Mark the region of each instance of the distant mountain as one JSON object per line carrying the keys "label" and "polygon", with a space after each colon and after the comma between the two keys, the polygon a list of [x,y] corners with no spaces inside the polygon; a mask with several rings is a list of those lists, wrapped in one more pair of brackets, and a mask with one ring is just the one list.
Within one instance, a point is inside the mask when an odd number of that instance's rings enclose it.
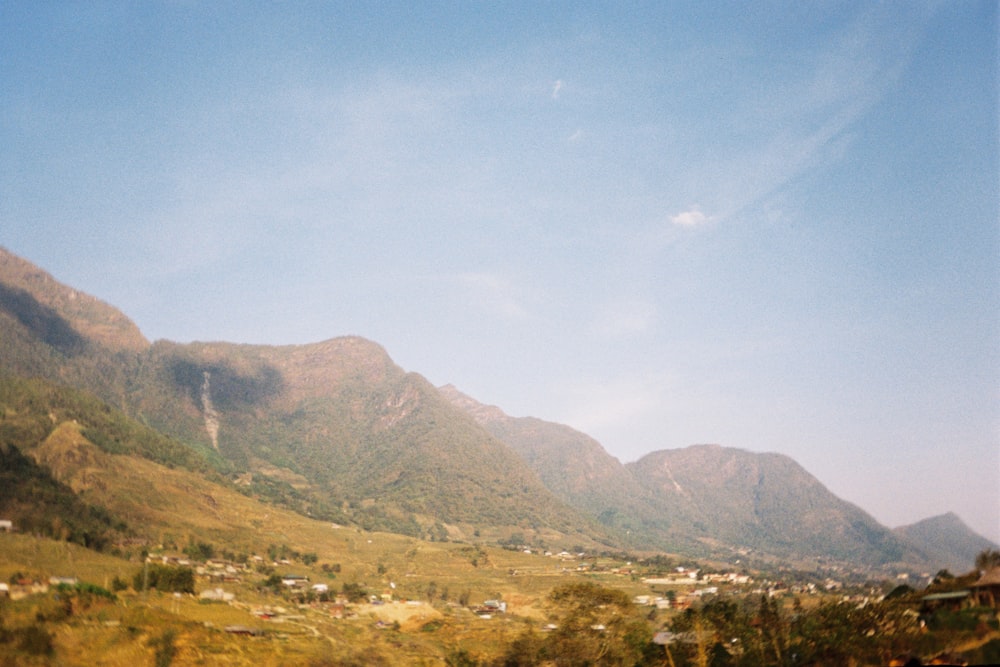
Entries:
{"label": "distant mountain", "polygon": [[949,513],[925,519],[916,523],[894,529],[895,534],[924,550],[932,562],[937,563],[939,569],[948,569],[957,576],[973,569],[976,556],[984,550],[998,550],[1000,546],[976,533],[963,522],[956,514]]}
{"label": "distant mountain", "polygon": [[673,509],[675,523],[687,521],[699,538],[791,558],[823,558],[870,565],[879,565],[922,558],[911,547],[859,508],[837,497],[791,458],[775,453],[756,453],[713,445],[700,445],[682,449],[654,452],[627,466],[644,487],[659,494]]}
{"label": "distant mountain", "polygon": [[442,394],[515,450],[557,496],[621,532],[619,538],[634,544],[705,556],[725,557],[739,552],[770,557],[831,560],[876,565],[907,560],[923,561],[920,553],[857,507],[838,498],[789,457],[777,454],[759,454],[710,444],[655,452],[625,466],[608,454],[598,442],[572,428],[532,418],[512,418],[495,406],[484,406],[450,386],[440,387]]}

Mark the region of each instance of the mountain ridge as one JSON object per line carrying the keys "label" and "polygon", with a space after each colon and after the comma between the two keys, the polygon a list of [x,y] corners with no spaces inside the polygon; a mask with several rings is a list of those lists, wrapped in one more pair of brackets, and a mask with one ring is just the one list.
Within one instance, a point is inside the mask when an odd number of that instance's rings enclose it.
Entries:
{"label": "mountain ridge", "polygon": [[955,574],[962,574],[970,569],[976,554],[988,550],[1000,550],[1000,546],[975,532],[954,512],[948,512],[892,529],[894,533],[911,542],[919,544],[928,552],[933,560],[941,564],[941,568],[950,570]]}
{"label": "mountain ridge", "polygon": [[[883,567],[895,563],[927,564],[943,552],[923,549],[921,542],[893,532],[856,505],[840,499],[790,457],[774,452],[757,453],[719,445],[693,445],[684,448],[651,452],[636,461],[624,464],[603,450],[597,441],[564,425],[548,423],[532,417],[509,417],[499,407],[482,405],[450,384],[439,388],[440,392],[521,454],[553,492],[566,501],[595,513],[603,523],[621,529],[627,536],[642,530],[654,544],[722,558],[763,552],[774,558],[806,557],[817,562],[839,560]],[[605,468],[603,476],[586,474],[596,458]],[[958,556],[971,562],[975,554],[966,549]],[[584,488],[573,488],[572,481],[585,479]],[[624,488],[634,490],[626,497],[615,491]],[[602,486],[601,478],[614,481],[611,488]]]}
{"label": "mountain ridge", "polygon": [[840,559],[869,566],[926,562],[926,555],[904,535],[894,534],[860,509],[836,497],[789,457],[708,445],[654,452],[624,465],[594,439],[567,426],[529,417],[513,419],[496,406],[484,406],[451,386],[435,388],[422,376],[399,368],[380,344],[353,335],[302,345],[273,346],[215,342],[148,342],[133,322],[110,305],[61,284],[45,272],[0,247],[0,366],[12,376],[41,378],[89,392],[193,454],[246,492],[311,516],[422,537],[468,539],[481,533],[496,539],[516,534],[537,542],[552,534],[574,535],[597,544],[731,558],[750,552],[771,558]]}

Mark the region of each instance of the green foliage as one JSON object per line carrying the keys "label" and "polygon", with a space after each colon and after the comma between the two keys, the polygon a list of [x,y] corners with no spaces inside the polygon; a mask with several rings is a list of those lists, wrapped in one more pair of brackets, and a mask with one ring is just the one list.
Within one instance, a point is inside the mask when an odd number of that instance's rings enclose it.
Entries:
{"label": "green foliage", "polygon": [[940,569],[936,574],[932,582],[934,584],[940,584],[945,583],[954,579],[954,575],[947,569]]}
{"label": "green foliage", "polygon": [[24,379],[0,372],[0,439],[23,449],[36,445],[51,433],[57,424],[68,421],[79,422],[83,436],[108,453],[135,455],[169,466],[201,471],[209,469],[204,459],[190,448],[128,417],[90,393],[38,379]]}
{"label": "green foliage", "polygon": [[[586,581],[562,584],[551,591],[548,597],[555,614],[557,628],[547,635],[541,647],[541,655],[551,660],[557,665],[633,665],[640,660],[652,638],[652,633],[644,618],[627,593]],[[529,635],[525,635],[517,653],[529,653],[538,644]]]}
{"label": "green foliage", "polygon": [[155,667],[169,667],[172,663],[177,651],[175,644],[176,631],[171,628],[166,630],[160,637],[150,640],[149,644],[154,650],[154,663]]}
{"label": "green foliage", "polygon": [[856,664],[883,664],[888,657],[912,649],[920,640],[920,631],[915,616],[906,605],[887,603],[826,602],[812,610],[806,610],[796,603],[791,614],[774,599],[762,595],[755,603],[733,599],[712,600],[697,608],[691,608],[675,618],[670,627],[683,640],[671,649],[678,665],[697,664],[703,659],[710,662],[744,666],[795,664],[831,665]]}
{"label": "green foliage", "polygon": [[214,546],[205,542],[197,542],[187,545],[184,550],[184,553],[194,560],[206,561],[215,557],[216,551]]}
{"label": "green foliage", "polygon": [[452,651],[445,658],[445,665],[448,667],[476,667],[480,664],[465,648],[460,648]]}
{"label": "green foliage", "polygon": [[70,598],[75,597],[79,599],[86,605],[95,598],[102,598],[110,601],[115,599],[114,593],[100,586],[86,582],[80,582],[72,585],[68,584],[59,584],[56,589],[60,595]]}
{"label": "green foliage", "polygon": [[138,591],[153,589],[164,592],[194,593],[194,570],[188,567],[178,567],[153,563],[149,563],[133,575],[133,588]]}
{"label": "green foliage", "polygon": [[368,593],[366,589],[361,584],[345,582],[342,586],[342,591],[349,602],[355,603],[363,601],[367,599]]}
{"label": "green foliage", "polygon": [[512,641],[506,648],[499,662],[503,667],[533,667],[542,663],[546,654],[545,640],[537,633],[531,630],[525,630]]}
{"label": "green foliage", "polygon": [[967,653],[967,657],[970,665],[979,665],[1000,664],[1000,639],[995,639]]}
{"label": "green foliage", "polygon": [[38,656],[52,656],[54,653],[53,635],[40,624],[36,623],[19,630],[16,634],[18,648],[28,654]]}
{"label": "green foliage", "polygon": [[1000,567],[1000,550],[992,549],[986,549],[977,554],[975,561],[975,566],[977,570],[984,572],[993,568]]}
{"label": "green foliage", "polygon": [[628,594],[621,590],[608,588],[589,581],[562,584],[553,589],[549,595],[549,599],[556,604],[564,608],[581,609],[611,605],[624,610],[631,608],[632,604]]}

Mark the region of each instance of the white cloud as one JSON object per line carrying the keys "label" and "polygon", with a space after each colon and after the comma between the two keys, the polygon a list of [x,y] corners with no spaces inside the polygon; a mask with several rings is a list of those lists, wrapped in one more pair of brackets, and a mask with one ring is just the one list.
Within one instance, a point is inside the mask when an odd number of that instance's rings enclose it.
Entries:
{"label": "white cloud", "polygon": [[583,136],[583,131],[581,128],[577,128],[566,140],[571,143],[575,143],[579,141]]}
{"label": "white cloud", "polygon": [[552,100],[558,100],[560,92],[564,85],[562,80],[555,80],[552,91],[551,96]]}
{"label": "white cloud", "polygon": [[694,206],[686,210],[670,217],[670,221],[676,225],[691,227],[701,225],[711,219],[702,213],[698,206]]}

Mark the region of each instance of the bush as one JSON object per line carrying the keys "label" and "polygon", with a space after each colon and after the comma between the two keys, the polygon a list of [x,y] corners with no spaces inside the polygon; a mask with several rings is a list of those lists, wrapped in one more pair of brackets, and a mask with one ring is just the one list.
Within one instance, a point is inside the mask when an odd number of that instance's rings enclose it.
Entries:
{"label": "bush", "polygon": [[176,592],[194,594],[194,572],[191,568],[183,567],[175,567],[157,564],[149,564],[134,575],[133,580],[133,588],[137,591],[154,588],[162,592]]}
{"label": "bush", "polygon": [[20,630],[19,635],[18,648],[23,651],[32,655],[39,655],[50,656],[54,653],[53,636],[42,626],[38,624],[33,624]]}
{"label": "bush", "polygon": [[172,629],[167,629],[161,637],[150,641],[149,645],[153,647],[155,651],[154,658],[154,663],[156,667],[169,667],[176,655],[177,650],[174,641],[176,632]]}

